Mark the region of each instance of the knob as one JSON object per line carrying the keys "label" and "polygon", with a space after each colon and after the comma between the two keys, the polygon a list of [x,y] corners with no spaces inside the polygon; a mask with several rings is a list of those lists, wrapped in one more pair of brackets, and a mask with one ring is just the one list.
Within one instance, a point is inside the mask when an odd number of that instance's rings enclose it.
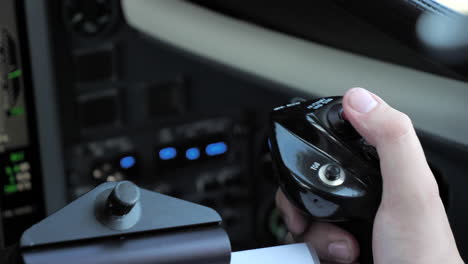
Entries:
{"label": "knob", "polygon": [[107,200],[107,207],[112,215],[118,216],[122,216],[128,214],[139,200],[140,196],[140,192],[137,186],[131,182],[127,181],[122,181],[124,182],[120,182],[114,187]]}
{"label": "knob", "polygon": [[333,164],[326,164],[320,168],[318,173],[320,180],[328,186],[335,187],[339,186],[344,183],[345,179],[345,175],[344,170],[337,165]]}
{"label": "knob", "polygon": [[333,181],[337,180],[340,176],[341,170],[338,166],[334,165],[329,165],[331,166],[327,166],[327,167],[325,170],[325,176],[329,181]]}
{"label": "knob", "polygon": [[64,19],[67,24],[72,31],[86,37],[92,37],[109,30],[117,17],[118,6],[117,1],[107,0],[66,0],[63,5]]}
{"label": "knob", "polygon": [[336,133],[347,138],[356,138],[360,137],[359,135],[353,127],[348,121],[344,119],[343,114],[343,108],[342,104],[336,104],[330,109],[327,115],[327,117],[329,124],[335,133]]}

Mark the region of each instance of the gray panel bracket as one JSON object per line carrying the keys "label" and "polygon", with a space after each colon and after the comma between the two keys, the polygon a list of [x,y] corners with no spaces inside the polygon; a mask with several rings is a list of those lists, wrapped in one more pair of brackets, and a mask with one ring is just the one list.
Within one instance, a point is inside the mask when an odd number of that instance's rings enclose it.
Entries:
{"label": "gray panel bracket", "polygon": [[70,264],[139,263],[201,263],[226,264],[230,262],[231,250],[229,238],[221,226],[221,218],[217,212],[210,208],[167,196],[140,188],[129,181],[104,183],[25,231],[21,238],[20,247],[21,257],[24,264],[52,264],[65,263]]}

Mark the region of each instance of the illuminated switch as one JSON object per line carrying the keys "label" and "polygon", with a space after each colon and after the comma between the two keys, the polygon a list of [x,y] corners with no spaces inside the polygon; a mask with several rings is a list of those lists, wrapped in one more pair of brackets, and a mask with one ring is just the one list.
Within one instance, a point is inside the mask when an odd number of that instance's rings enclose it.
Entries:
{"label": "illuminated switch", "polygon": [[196,160],[200,158],[201,154],[199,148],[193,147],[188,149],[187,148],[185,155],[187,160]]}
{"label": "illuminated switch", "polygon": [[28,162],[24,162],[19,165],[20,167],[20,171],[25,172],[29,171],[30,169],[30,164]]}
{"label": "illuminated switch", "polygon": [[167,147],[159,150],[159,158],[162,160],[171,160],[176,158],[177,156],[177,152],[176,148],[172,147]]}
{"label": "illuminated switch", "polygon": [[226,143],[222,141],[220,142],[218,142],[209,144],[205,147],[205,151],[208,156],[217,156],[225,154],[228,150],[228,147]]}
{"label": "illuminated switch", "polygon": [[136,160],[134,156],[129,155],[121,158],[119,162],[121,168],[124,169],[129,169],[135,166],[136,162]]}
{"label": "illuminated switch", "polygon": [[132,179],[139,176],[140,173],[139,168],[139,160],[136,153],[126,153],[118,156],[116,162],[115,160],[116,165],[115,166],[119,168],[118,171],[125,175],[125,178]]}

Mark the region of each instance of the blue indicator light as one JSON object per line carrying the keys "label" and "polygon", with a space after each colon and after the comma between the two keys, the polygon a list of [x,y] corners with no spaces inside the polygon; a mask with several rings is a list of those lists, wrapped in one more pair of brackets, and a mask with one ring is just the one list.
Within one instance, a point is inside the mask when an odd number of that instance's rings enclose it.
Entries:
{"label": "blue indicator light", "polygon": [[159,156],[161,160],[169,160],[174,159],[177,155],[177,150],[173,147],[168,147],[161,149],[159,152]]}
{"label": "blue indicator light", "polygon": [[206,146],[205,151],[208,156],[213,156],[225,154],[227,152],[228,148],[227,144],[224,142],[218,142],[216,143],[212,143]]}
{"label": "blue indicator light", "polygon": [[200,151],[199,149],[194,147],[195,148],[191,148],[187,149],[185,155],[188,160],[195,160],[199,158],[200,156]]}
{"label": "blue indicator light", "polygon": [[121,168],[126,169],[128,169],[134,166],[136,162],[136,159],[132,156],[125,156],[120,159],[120,164]]}

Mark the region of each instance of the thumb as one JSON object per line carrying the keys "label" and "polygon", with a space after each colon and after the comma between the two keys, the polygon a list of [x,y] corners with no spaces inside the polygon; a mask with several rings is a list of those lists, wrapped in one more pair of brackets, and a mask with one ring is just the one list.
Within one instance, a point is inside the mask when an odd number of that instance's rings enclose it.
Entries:
{"label": "thumb", "polygon": [[411,121],[408,116],[394,109],[377,96],[362,88],[353,88],[346,93],[343,99],[344,112],[347,119],[353,126],[371,145],[375,146],[379,155],[383,182],[383,190],[382,205],[389,202],[393,206],[402,201],[414,201],[413,206],[417,206],[419,201],[426,204],[428,198],[439,198],[437,184],[431,171],[427,163],[424,153]]}

